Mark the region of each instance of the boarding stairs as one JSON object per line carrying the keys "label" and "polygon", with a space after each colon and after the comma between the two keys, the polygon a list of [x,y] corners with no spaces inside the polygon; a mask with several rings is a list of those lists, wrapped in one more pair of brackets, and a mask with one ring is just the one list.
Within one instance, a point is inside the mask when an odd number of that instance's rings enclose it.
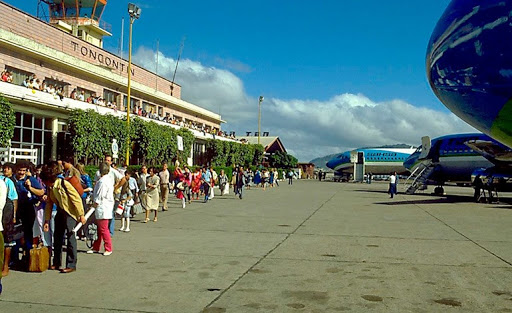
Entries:
{"label": "boarding stairs", "polygon": [[437,163],[433,162],[429,159],[426,159],[421,161],[421,162],[411,174],[407,179],[404,185],[406,189],[405,194],[414,194],[418,190],[427,190],[427,181],[428,179],[436,169]]}

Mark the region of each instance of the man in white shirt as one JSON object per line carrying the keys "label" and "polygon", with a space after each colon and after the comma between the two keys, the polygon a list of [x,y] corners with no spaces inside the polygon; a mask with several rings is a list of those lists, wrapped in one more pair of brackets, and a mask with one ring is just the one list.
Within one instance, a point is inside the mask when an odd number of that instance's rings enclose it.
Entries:
{"label": "man in white shirt", "polygon": [[391,173],[390,177],[388,178],[390,179],[389,188],[390,198],[393,198],[394,194],[396,194],[396,177],[394,173]]}
{"label": "man in white shirt", "polygon": [[168,210],[167,201],[168,203],[169,187],[169,180],[170,176],[167,163],[163,163],[163,167],[162,171],[158,174],[160,178],[160,193],[162,205],[162,211],[166,211]]}

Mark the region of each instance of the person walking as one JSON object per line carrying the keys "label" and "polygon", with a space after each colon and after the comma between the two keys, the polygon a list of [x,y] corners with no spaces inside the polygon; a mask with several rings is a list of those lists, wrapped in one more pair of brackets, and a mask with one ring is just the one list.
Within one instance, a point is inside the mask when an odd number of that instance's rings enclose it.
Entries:
{"label": "person walking", "polygon": [[243,188],[245,184],[245,177],[243,169],[243,167],[240,167],[238,171],[238,173],[236,173],[236,179],[235,183],[236,187],[236,192],[238,195],[240,200],[241,199],[243,198]]}
{"label": "person walking", "polygon": [[[196,168],[195,172],[193,175],[191,186],[192,197],[196,200],[198,201],[201,184],[202,173],[200,168]],[[194,196],[195,194],[195,198]]]}
{"label": "person walking", "polygon": [[167,211],[168,209],[168,205],[169,185],[170,174],[168,170],[168,165],[165,161],[163,164],[163,168],[158,175],[160,179],[160,194],[162,205],[162,211]]}
{"label": "person walking", "polygon": [[274,169],[274,181],[277,187],[279,187],[279,181],[278,183],[279,174],[277,169]]}
{"label": "person walking", "polygon": [[228,178],[223,169],[222,169],[219,176],[218,175],[219,182],[220,194],[221,196],[225,194],[224,193],[228,180]]}
{"label": "person walking", "polygon": [[205,196],[203,203],[204,203],[208,202],[209,198],[210,190],[211,174],[207,167],[205,166],[202,176],[202,184]]}
{"label": "person walking", "polygon": [[288,180],[288,184],[291,185],[293,184],[293,180],[294,172],[293,173],[292,169],[289,169],[288,173],[287,174]]}
{"label": "person walking", "polygon": [[[68,182],[60,176],[62,171],[57,162],[51,162],[44,166],[41,173],[41,179],[48,189],[47,202],[45,208],[45,218],[44,231],[49,232],[49,225],[52,215],[52,208],[55,203],[57,207],[57,212],[55,216],[54,249],[53,264],[49,269],[58,270],[59,268],[62,273],[70,273],[76,271],[77,259],[77,243],[73,228],[76,226],[77,222],[86,223],[82,201],[78,191]],[[67,237],[66,260],[66,268],[60,269],[62,260],[62,247],[64,239],[64,233]]]}
{"label": "person walking", "polygon": [[174,173],[175,177],[175,178],[178,182],[176,185],[176,190],[177,190],[176,194],[176,198],[180,200],[181,200],[183,210],[186,206],[186,202],[184,192],[186,188],[185,176],[183,172],[180,168],[181,167],[176,167],[176,169]]}
{"label": "person walking", "polygon": [[189,204],[191,203],[191,193],[192,177],[192,173],[191,173],[189,168],[185,166],[184,171],[183,173],[184,177],[185,188],[184,193],[187,199]]}
{"label": "person walking", "polygon": [[157,223],[157,213],[159,205],[159,192],[160,180],[158,175],[156,175],[156,170],[153,166],[149,170],[149,177],[147,177],[146,190],[147,205],[146,206],[146,217],[144,222],[148,223],[149,219],[149,212],[154,210],[154,217],[153,221]]}
{"label": "person walking", "polygon": [[126,182],[121,188],[120,198],[120,202],[124,208],[123,212],[121,216],[122,225],[119,231],[130,232],[130,219],[131,209],[134,204],[134,193],[133,193],[130,185],[131,175],[131,171],[126,171],[125,174]]}
{"label": "person walking", "polygon": [[[146,165],[142,165],[141,170],[141,172],[138,178],[137,183],[139,191],[139,200],[144,210],[147,211],[147,179],[149,176],[148,172],[147,167]],[[149,221],[148,215],[147,213],[146,217]],[[146,219],[141,222],[147,222],[147,220]]]}
{"label": "person walking", "polygon": [[104,242],[104,247],[105,251],[102,255],[107,256],[112,255],[112,242],[109,227],[109,220],[114,217],[113,212],[110,208],[114,205],[114,184],[110,175],[109,175],[109,165],[106,163],[101,163],[99,169],[101,177],[96,184],[93,191],[93,206],[95,210],[96,223],[98,227],[98,239],[94,242],[91,250],[87,251],[87,253],[99,253],[102,241]]}

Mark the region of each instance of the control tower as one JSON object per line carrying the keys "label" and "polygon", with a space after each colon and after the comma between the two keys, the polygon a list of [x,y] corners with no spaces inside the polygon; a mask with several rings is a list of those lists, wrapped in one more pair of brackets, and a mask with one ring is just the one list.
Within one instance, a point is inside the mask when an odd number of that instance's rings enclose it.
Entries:
{"label": "control tower", "polygon": [[51,25],[82,39],[92,44],[102,48],[104,36],[111,36],[111,26],[100,20],[108,0],[40,0],[49,5],[50,23]]}

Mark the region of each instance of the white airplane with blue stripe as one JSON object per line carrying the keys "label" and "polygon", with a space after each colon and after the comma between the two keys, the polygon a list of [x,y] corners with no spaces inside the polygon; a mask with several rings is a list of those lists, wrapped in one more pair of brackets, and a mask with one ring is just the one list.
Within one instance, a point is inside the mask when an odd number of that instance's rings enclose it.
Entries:
{"label": "white airplane with blue stripe", "polygon": [[353,173],[354,167],[354,163],[351,159],[351,154],[363,152],[365,169],[366,173],[371,173],[375,175],[386,175],[396,171],[399,174],[407,173],[407,170],[402,163],[417,149],[414,147],[401,148],[376,147],[374,148],[361,148],[341,153],[326,163],[326,166],[341,174],[348,174]]}

